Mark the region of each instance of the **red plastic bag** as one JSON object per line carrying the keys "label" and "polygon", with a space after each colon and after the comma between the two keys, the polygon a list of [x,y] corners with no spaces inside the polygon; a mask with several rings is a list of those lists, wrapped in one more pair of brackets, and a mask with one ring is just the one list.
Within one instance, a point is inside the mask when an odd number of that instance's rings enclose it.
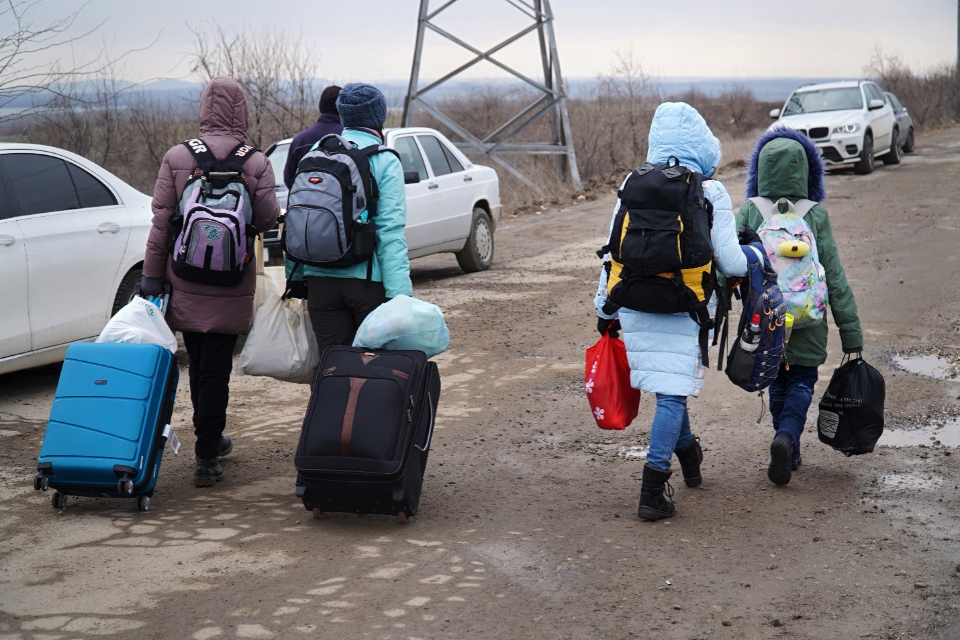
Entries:
{"label": "red plastic bag", "polygon": [[624,341],[606,334],[593,346],[589,348],[586,353],[585,382],[587,397],[598,426],[602,429],[611,430],[623,430],[637,417],[641,392],[630,385],[630,371]]}

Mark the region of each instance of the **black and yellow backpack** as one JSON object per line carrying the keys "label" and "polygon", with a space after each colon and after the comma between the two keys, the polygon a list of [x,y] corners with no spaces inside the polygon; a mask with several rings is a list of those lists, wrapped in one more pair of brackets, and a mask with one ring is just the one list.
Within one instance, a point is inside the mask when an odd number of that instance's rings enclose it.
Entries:
{"label": "black and yellow backpack", "polygon": [[618,194],[621,205],[616,215],[609,241],[597,254],[602,258],[609,253],[607,268],[607,302],[603,310],[609,314],[620,308],[651,313],[688,313],[702,327],[700,340],[703,362],[707,366],[707,336],[714,323],[706,307],[717,286],[711,239],[713,208],[702,192],[705,176],[680,165],[676,157],[670,157],[666,164],[646,163],[631,173]]}

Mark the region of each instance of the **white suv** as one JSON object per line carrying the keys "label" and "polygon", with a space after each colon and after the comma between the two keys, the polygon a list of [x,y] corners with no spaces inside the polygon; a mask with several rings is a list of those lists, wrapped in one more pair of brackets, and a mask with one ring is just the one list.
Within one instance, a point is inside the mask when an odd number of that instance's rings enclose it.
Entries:
{"label": "white suv", "polygon": [[773,109],[769,115],[778,121],[772,126],[787,126],[798,130],[809,136],[821,151],[824,160],[827,166],[853,164],[856,173],[869,174],[874,170],[874,158],[881,155],[884,164],[899,164],[901,159],[900,133],[893,108],[888,99],[875,83],[868,81],[845,81],[803,86],[794,91],[782,109]]}

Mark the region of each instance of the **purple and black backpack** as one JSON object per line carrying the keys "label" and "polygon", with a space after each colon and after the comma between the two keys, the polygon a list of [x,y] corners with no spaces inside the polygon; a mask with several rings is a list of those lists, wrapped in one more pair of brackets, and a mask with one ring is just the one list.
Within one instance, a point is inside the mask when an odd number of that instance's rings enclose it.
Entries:
{"label": "purple and black backpack", "polygon": [[242,142],[223,160],[218,160],[200,138],[183,142],[197,161],[197,166],[187,183],[180,198],[177,211],[170,223],[170,249],[173,256],[172,268],[175,275],[187,281],[226,287],[236,286],[242,281],[245,265],[250,261],[257,232],[252,225],[252,208],[245,175],[241,166],[257,149],[251,145]]}

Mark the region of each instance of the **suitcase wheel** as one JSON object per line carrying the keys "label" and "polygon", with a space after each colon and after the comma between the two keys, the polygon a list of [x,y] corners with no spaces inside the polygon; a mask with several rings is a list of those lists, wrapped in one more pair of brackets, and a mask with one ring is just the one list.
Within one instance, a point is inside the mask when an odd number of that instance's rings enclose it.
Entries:
{"label": "suitcase wheel", "polygon": [[401,524],[406,524],[409,522],[409,518],[408,514],[404,511],[400,511],[399,513],[398,511],[398,518]]}
{"label": "suitcase wheel", "polygon": [[323,511],[321,511],[320,507],[315,507],[312,509],[313,517],[317,519],[318,519],[322,518],[324,514]]}
{"label": "suitcase wheel", "polygon": [[47,491],[49,488],[49,478],[44,475],[38,474],[34,479],[34,486],[35,490],[42,491]]}
{"label": "suitcase wheel", "polygon": [[134,482],[130,479],[125,478],[118,481],[117,489],[119,494],[132,494],[134,489]]}
{"label": "suitcase wheel", "polygon": [[62,510],[66,508],[67,502],[67,496],[58,492],[55,492],[52,497],[51,503],[53,508],[58,510]]}
{"label": "suitcase wheel", "polygon": [[136,504],[138,511],[142,511],[145,512],[149,511],[150,507],[151,498],[147,495],[142,495],[137,498]]}

